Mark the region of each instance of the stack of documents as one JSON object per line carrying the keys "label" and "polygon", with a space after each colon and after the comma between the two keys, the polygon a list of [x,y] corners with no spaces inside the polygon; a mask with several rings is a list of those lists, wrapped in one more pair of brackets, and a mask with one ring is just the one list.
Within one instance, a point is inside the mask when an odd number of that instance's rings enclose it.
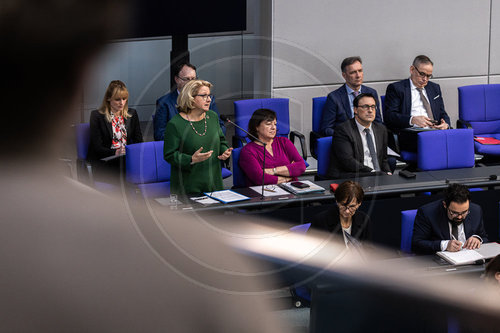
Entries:
{"label": "stack of documents", "polygon": [[309,185],[309,187],[305,188],[298,188],[291,185],[292,182],[283,183],[279,184],[279,186],[290,192],[294,194],[304,194],[314,192],[321,192],[326,190],[322,187],[310,181],[306,180],[302,180],[299,182]]}
{"label": "stack of documents", "polygon": [[490,243],[482,244],[480,248],[473,250],[463,249],[457,252],[441,251],[436,253],[441,257],[450,263],[456,265],[470,264],[478,261],[492,258],[500,254],[500,244],[492,242]]}

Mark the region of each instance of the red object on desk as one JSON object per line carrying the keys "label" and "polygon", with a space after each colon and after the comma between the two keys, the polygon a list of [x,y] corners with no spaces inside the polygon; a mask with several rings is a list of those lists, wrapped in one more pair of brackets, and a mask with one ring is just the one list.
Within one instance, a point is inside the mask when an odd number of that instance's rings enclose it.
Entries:
{"label": "red object on desk", "polygon": [[479,137],[475,136],[474,139],[477,143],[478,142],[482,144],[491,145],[496,145],[500,144],[500,140],[490,137]]}
{"label": "red object on desk", "polygon": [[335,183],[331,183],[333,184],[330,184],[330,189],[334,192],[335,192],[339,185],[340,184]]}

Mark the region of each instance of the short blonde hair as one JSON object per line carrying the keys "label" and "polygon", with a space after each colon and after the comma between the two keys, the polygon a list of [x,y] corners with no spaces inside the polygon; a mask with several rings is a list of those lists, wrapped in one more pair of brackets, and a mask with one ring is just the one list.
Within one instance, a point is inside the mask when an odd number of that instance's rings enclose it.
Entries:
{"label": "short blonde hair", "polygon": [[109,84],[104,96],[102,103],[99,109],[100,112],[105,115],[107,120],[110,122],[112,121],[112,116],[110,104],[110,100],[117,97],[122,98],[127,98],[127,102],[126,102],[122,112],[120,115],[125,119],[130,117],[128,110],[128,100],[129,94],[128,90],[126,86],[122,81],[118,80],[113,80]]}
{"label": "short blonde hair", "polygon": [[194,107],[194,98],[198,92],[201,87],[205,86],[211,89],[213,85],[210,82],[202,80],[191,80],[184,86],[178,97],[177,102],[177,106],[178,110],[185,113],[189,113]]}

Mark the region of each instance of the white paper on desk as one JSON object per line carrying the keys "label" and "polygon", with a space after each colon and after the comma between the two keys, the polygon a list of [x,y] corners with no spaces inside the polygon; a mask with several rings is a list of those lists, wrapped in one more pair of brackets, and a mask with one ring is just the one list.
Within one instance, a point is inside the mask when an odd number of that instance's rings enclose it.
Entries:
{"label": "white paper on desk", "polygon": [[[264,188],[264,197],[278,196],[283,195],[287,195],[291,194],[287,191],[276,185],[265,185]],[[262,186],[253,186],[249,188],[260,194],[262,193]]]}
{"label": "white paper on desk", "polygon": [[481,254],[474,250],[462,249],[461,251],[455,252],[443,251],[437,252],[438,255],[447,261],[455,265],[469,264],[474,262],[478,260],[482,260],[483,256]]}
{"label": "white paper on desk", "polygon": [[190,199],[198,203],[205,205],[215,204],[220,203],[220,202],[207,196],[203,196],[201,197],[191,197]]}
{"label": "white paper on desk", "polygon": [[206,192],[204,194],[210,197],[218,200],[224,203],[228,203],[251,199],[248,197],[238,193],[231,190],[220,190],[222,191]]}

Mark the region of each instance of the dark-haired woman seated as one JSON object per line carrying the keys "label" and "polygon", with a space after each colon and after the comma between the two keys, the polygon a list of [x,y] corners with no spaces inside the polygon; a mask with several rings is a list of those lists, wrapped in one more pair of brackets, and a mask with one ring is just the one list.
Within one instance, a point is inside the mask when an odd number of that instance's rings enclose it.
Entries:
{"label": "dark-haired woman seated", "polygon": [[[304,161],[293,144],[289,139],[282,137],[276,137],[277,129],[277,120],[275,111],[267,109],[258,109],[253,114],[248,125],[248,132],[250,133],[266,144],[266,151],[264,184],[277,184],[294,180],[304,172],[306,168]],[[249,137],[252,141],[243,147],[240,156],[239,165],[245,174],[248,186],[257,185],[262,185],[262,165],[264,150],[262,143],[255,141],[255,138]]]}
{"label": "dark-haired woman seated", "polygon": [[323,212],[316,215],[311,222],[311,229],[322,230],[337,234],[342,237],[347,245],[352,237],[357,241],[363,242],[370,239],[370,217],[358,209],[362,202],[364,196],[364,192],[361,186],[357,183],[353,181],[345,181],[339,185],[335,192],[335,199],[337,205]]}

